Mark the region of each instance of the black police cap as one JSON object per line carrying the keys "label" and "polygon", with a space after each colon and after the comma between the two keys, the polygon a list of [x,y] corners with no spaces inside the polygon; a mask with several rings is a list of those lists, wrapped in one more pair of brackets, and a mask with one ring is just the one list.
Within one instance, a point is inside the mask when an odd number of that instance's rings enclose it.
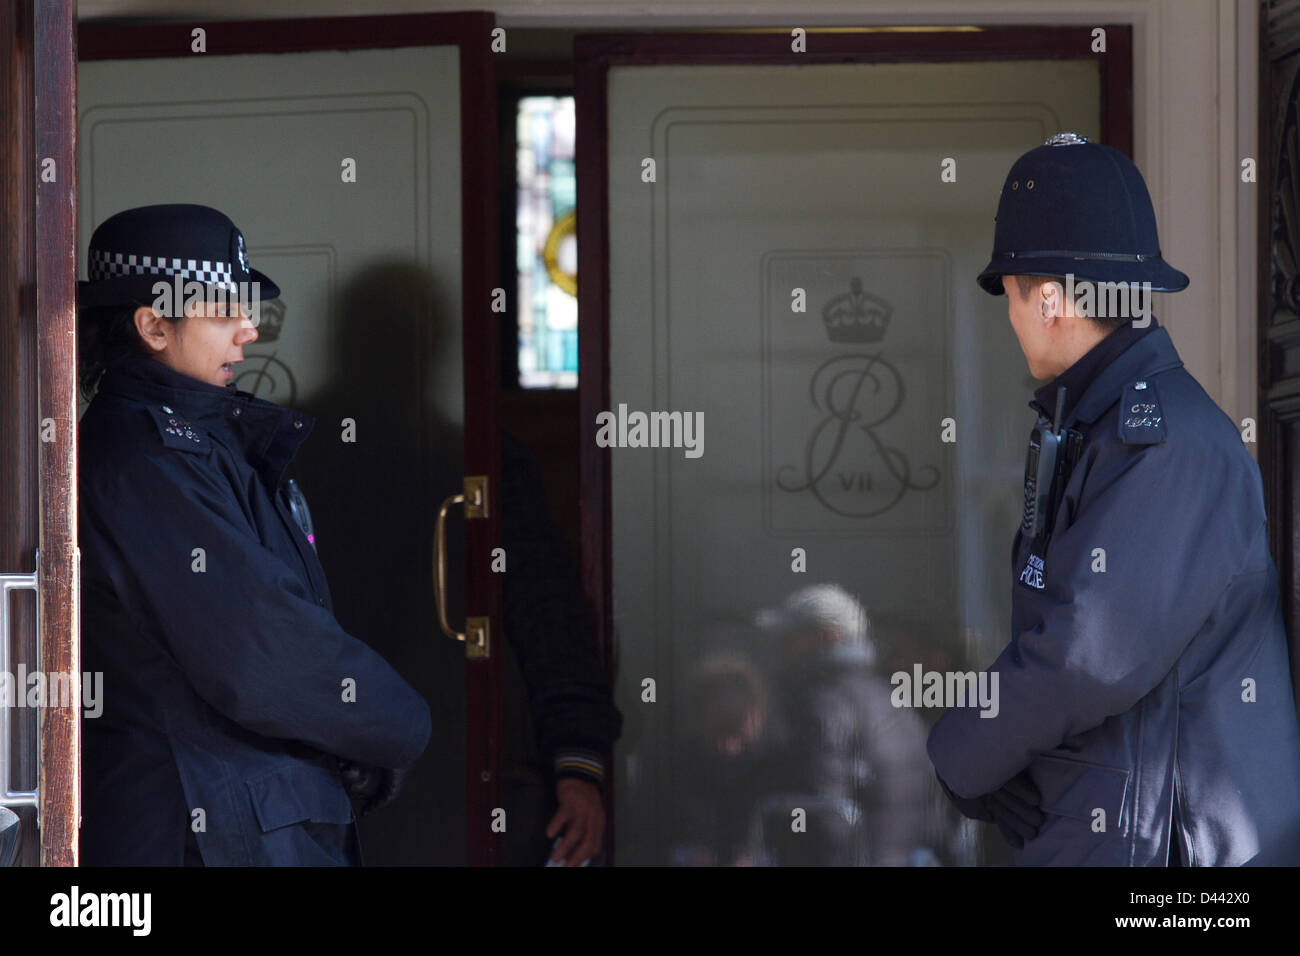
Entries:
{"label": "black police cap", "polygon": [[178,276],[184,283],[192,280],[229,291],[239,283],[257,282],[261,301],[279,297],[280,288],[263,273],[250,267],[242,233],[226,215],[210,207],[193,204],[162,204],[132,208],[115,214],[101,224],[92,235],[87,256],[88,281],[78,282],[78,300],[81,308],[134,304],[147,305],[158,299],[153,287],[161,280],[172,284]]}

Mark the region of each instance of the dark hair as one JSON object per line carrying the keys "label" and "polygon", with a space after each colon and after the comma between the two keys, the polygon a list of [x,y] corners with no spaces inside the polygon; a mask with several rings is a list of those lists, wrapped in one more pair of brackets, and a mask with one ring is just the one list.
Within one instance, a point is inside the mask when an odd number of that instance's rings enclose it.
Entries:
{"label": "dark hair", "polygon": [[143,303],[126,303],[122,304],[78,310],[78,378],[82,396],[86,401],[90,400],[104,372],[110,367],[125,358],[143,351],[143,343],[134,325],[134,313]]}
{"label": "dark hair", "polygon": [[[1045,281],[1060,281],[1055,277],[1049,276],[1027,275],[1012,275],[1021,301],[1027,301],[1034,287]],[[1085,315],[1093,324],[1109,333],[1125,324],[1130,320],[1122,316],[1101,316]],[[1079,284],[1075,291],[1075,303],[1077,307],[1083,286]]]}

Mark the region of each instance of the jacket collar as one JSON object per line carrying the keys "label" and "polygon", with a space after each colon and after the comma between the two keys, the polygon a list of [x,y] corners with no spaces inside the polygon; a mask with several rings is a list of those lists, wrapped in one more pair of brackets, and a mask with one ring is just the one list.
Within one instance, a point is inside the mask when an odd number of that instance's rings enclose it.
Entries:
{"label": "jacket collar", "polygon": [[316,418],[310,414],[275,404],[230,386],[217,386],[180,373],[145,354],[128,356],[106,369],[98,386],[98,393],[147,404],[165,405],[211,432],[218,432],[233,438],[270,488],[277,487],[283,471],[313,427]]}
{"label": "jacket collar", "polygon": [[1054,414],[1057,395],[1061,390],[1065,393],[1063,420],[1068,419],[1088,387],[1100,372],[1137,341],[1159,328],[1153,316],[1151,323],[1142,328],[1135,328],[1132,323],[1125,323],[1104,336],[1070,366],[1049,383],[1037,389],[1035,395],[1038,405],[1047,411],[1048,415]]}
{"label": "jacket collar", "polygon": [[[1143,334],[1113,341],[1114,337],[1130,330],[1129,325],[1111,334],[1049,385],[1038,391],[1028,406],[1050,419],[1055,408],[1046,408],[1044,399],[1054,400],[1056,385],[1067,384],[1067,404],[1062,427],[1068,427],[1076,422],[1093,423],[1121,397],[1124,386],[1133,379],[1180,367],[1182,363],[1166,329],[1158,326],[1152,329],[1140,330]],[[1093,369],[1087,359],[1109,342],[1113,350],[1117,345],[1122,349],[1112,356],[1109,349],[1097,354],[1105,361],[1096,363],[1101,366]],[[1083,388],[1082,395],[1075,401],[1069,401],[1069,388]],[[1092,375],[1072,375],[1081,364]],[[1084,379],[1074,384],[1070,380]]]}
{"label": "jacket collar", "polygon": [[187,376],[143,354],[129,356],[115,363],[104,372],[97,391],[137,400],[165,400],[193,419],[220,409],[225,401],[239,394],[232,386],[218,386]]}

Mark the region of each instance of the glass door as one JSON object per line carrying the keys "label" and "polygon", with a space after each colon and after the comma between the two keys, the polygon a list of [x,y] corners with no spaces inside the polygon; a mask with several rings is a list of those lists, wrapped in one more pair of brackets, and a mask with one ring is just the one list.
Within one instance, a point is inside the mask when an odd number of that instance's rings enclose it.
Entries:
{"label": "glass door", "polygon": [[1002,845],[951,811],[936,784],[924,740],[940,709],[898,704],[899,674],[983,669],[1010,638],[1009,547],[1020,516],[1024,441],[1034,416],[1025,406],[1033,387],[1001,300],[985,295],[974,282],[991,249],[994,210],[1006,171],[1019,154],[1064,129],[1100,139],[1102,82],[1096,60],[782,65],[611,65],[606,79],[608,280],[608,391],[605,418],[583,423],[609,457],[610,615],[618,667],[616,699],[628,722],[617,756],[616,826],[619,863],[682,865],[964,865],[998,862]]}

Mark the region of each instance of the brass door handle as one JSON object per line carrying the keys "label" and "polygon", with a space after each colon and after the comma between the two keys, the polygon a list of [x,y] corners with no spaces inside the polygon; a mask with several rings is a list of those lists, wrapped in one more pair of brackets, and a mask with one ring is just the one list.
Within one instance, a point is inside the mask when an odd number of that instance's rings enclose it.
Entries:
{"label": "brass door handle", "polygon": [[465,504],[467,519],[486,518],[488,514],[487,482],[485,476],[467,476],[464,480],[464,492],[446,497],[440,506],[435,524],[434,545],[435,600],[440,626],[446,637],[465,643],[467,659],[486,660],[490,653],[490,623],[487,617],[467,616],[464,633],[454,630],[447,619],[445,524],[448,510],[456,504]]}

